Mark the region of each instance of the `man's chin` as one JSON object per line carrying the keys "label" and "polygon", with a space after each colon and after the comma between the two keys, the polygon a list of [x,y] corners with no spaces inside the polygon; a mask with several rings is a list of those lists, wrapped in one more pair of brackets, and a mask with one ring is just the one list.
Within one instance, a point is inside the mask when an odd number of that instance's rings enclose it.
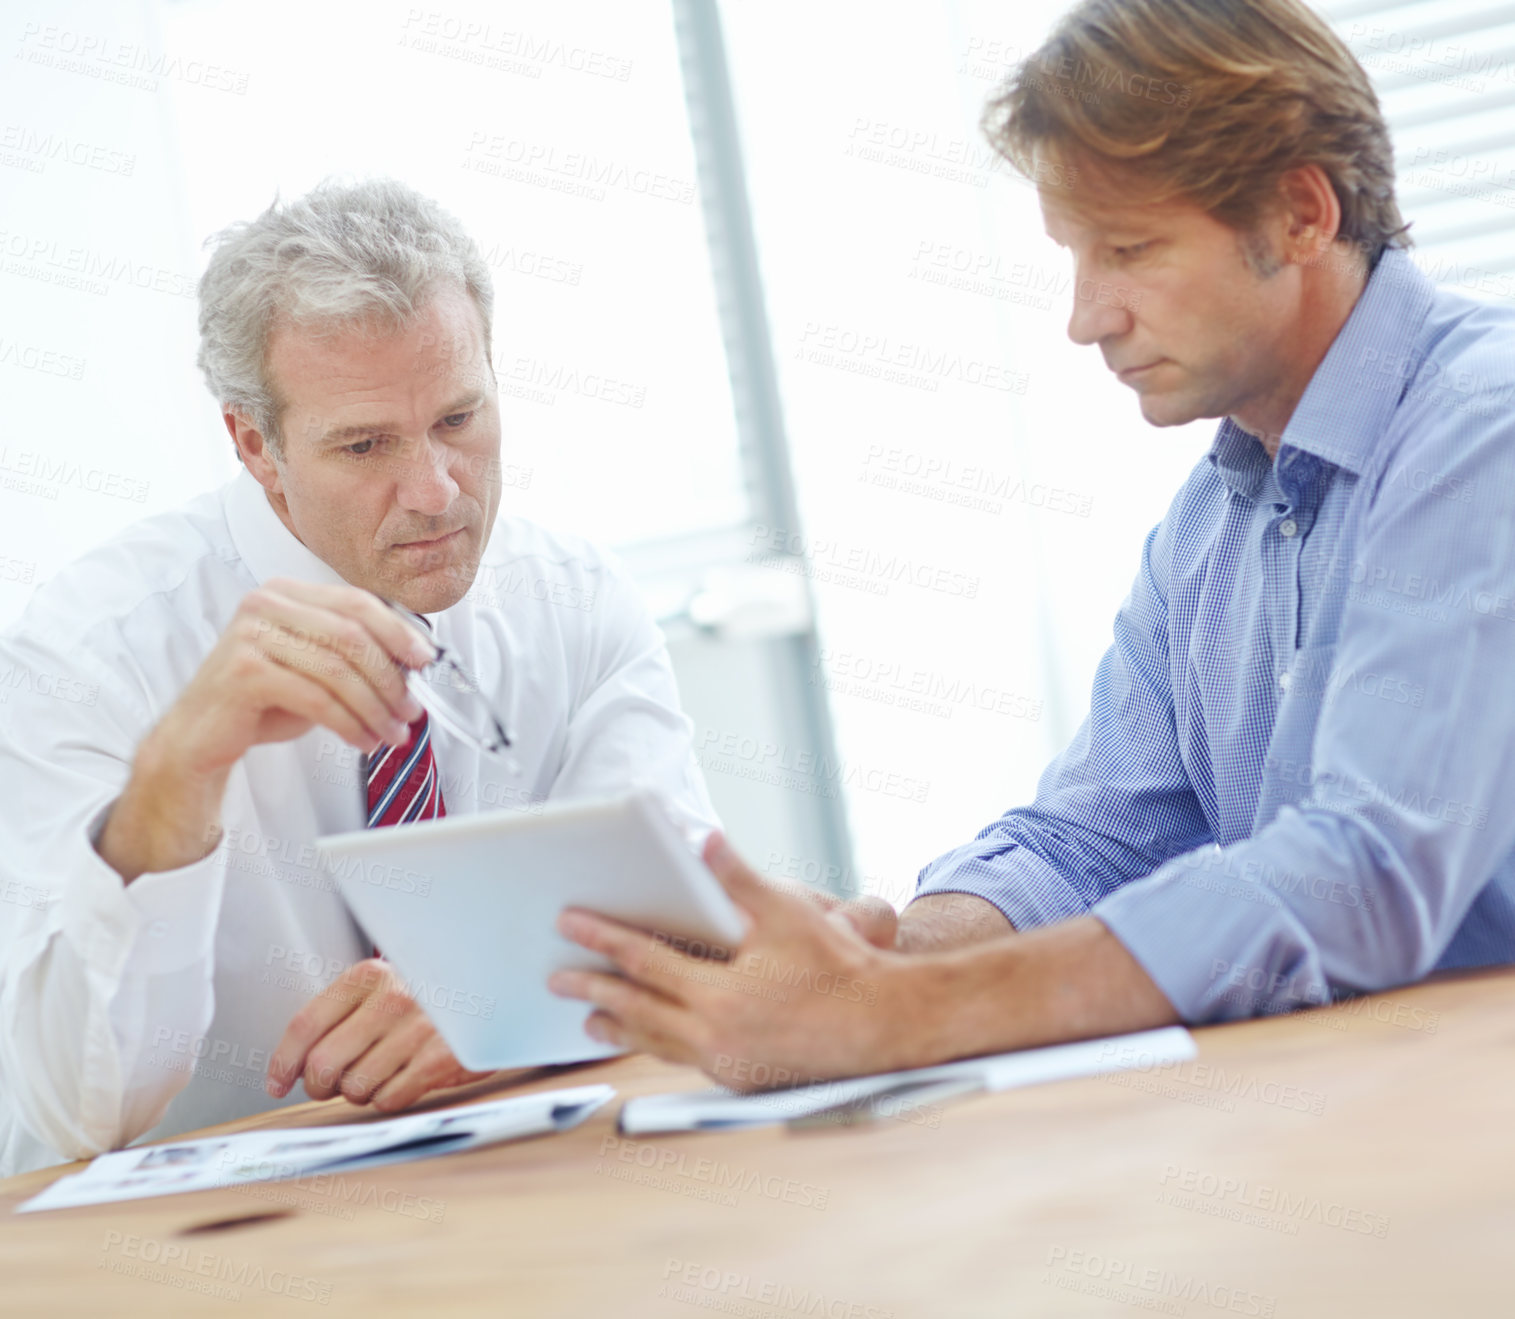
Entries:
{"label": "man's chin", "polygon": [[414,612],[432,614],[448,609],[463,599],[475,581],[479,566],[479,556],[469,555],[463,558],[450,560],[432,567],[413,570],[392,582],[389,597]]}
{"label": "man's chin", "polygon": [[1208,413],[1194,401],[1175,393],[1153,392],[1138,395],[1138,404],[1144,420],[1150,425],[1161,428],[1185,425],[1213,414]]}

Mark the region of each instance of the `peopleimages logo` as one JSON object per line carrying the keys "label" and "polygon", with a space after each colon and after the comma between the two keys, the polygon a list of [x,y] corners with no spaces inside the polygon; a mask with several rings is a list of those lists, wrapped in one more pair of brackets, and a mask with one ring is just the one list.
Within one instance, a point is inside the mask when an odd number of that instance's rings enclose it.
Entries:
{"label": "peopleimages logo", "polygon": [[950,716],[956,707],[1039,722],[1042,714],[1043,700],[955,676],[909,667],[892,658],[881,660],[851,652],[822,647],[814,665],[810,683],[844,695],[855,695],[887,705]]}
{"label": "peopleimages logo", "polygon": [[400,45],[532,77],[540,77],[543,69],[550,67],[619,82],[629,81],[633,67],[632,59],[523,30],[503,28],[441,12],[410,8],[403,24]]}
{"label": "peopleimages logo", "polygon": [[[1390,1226],[1389,1217],[1308,1193],[1296,1193],[1281,1187],[1171,1163],[1166,1165],[1158,1184],[1169,1192],[1158,1201],[1183,1208],[1195,1208],[1237,1221],[1247,1221],[1247,1215],[1235,1211],[1249,1211],[1266,1219],[1252,1225],[1275,1228],[1296,1235],[1299,1223],[1317,1225],[1382,1239],[1387,1236]],[[1201,1208],[1196,1196],[1216,1202],[1214,1209]],[[1187,1202],[1173,1193],[1188,1197]]]}
{"label": "peopleimages logo", "polygon": [[825,537],[813,537],[760,524],[753,526],[748,561],[766,560],[771,556],[788,556],[771,563],[775,567],[794,572],[788,565],[796,564],[814,579],[862,586],[874,594],[886,595],[894,584],[902,584],[944,595],[975,599],[983,579],[945,566],[891,552],[885,553],[867,546],[853,546]]}
{"label": "peopleimages logo", "polygon": [[222,840],[225,865],[229,868],[271,877],[324,891],[335,891],[335,881],[340,878],[356,877],[373,886],[423,897],[429,896],[433,878],[425,873],[382,862],[364,862],[355,857],[336,857],[318,850],[313,842],[279,837],[233,827],[225,830]]}
{"label": "peopleimages logo", "polygon": [[96,294],[107,294],[114,285],[187,298],[197,297],[197,278],[193,275],[152,265],[128,254],[118,252],[106,253],[84,247],[64,247],[55,237],[30,235],[16,231],[0,229],[0,256],[8,259],[4,272],[71,287],[67,280],[76,278],[81,288]]}
{"label": "peopleimages logo", "polygon": [[737,732],[708,729],[702,733],[695,748],[696,757],[705,773],[721,773],[789,788],[816,796],[835,797],[838,786],[877,793],[902,800],[925,803],[932,782],[879,766],[853,762]]}
{"label": "peopleimages logo", "polygon": [[0,667],[0,703],[8,702],[11,692],[23,691],[30,695],[40,696],[93,707],[98,702],[99,684],[85,682],[76,677],[33,670],[24,665],[11,664]]}
{"label": "peopleimages logo", "polygon": [[23,27],[16,57],[37,65],[147,91],[157,91],[161,78],[208,90],[227,91],[242,96],[247,90],[249,74],[200,60],[116,40],[112,37],[29,21]]}
{"label": "peopleimages logo", "polygon": [[[352,967],[350,961],[314,952],[303,951],[276,944],[268,946],[260,982],[314,996]],[[402,982],[403,991],[416,1003],[431,1009],[488,1019],[493,1019],[497,1003],[496,997],[423,980]]]}
{"label": "peopleimages logo", "polygon": [[59,160],[106,173],[130,176],[133,172],[137,156],[104,146],[77,139],[52,131],[44,133],[21,124],[7,124],[0,132],[0,149],[17,152],[30,157],[40,166]]}
{"label": "peopleimages logo", "polygon": [[757,1305],[781,1312],[807,1316],[824,1316],[828,1319],[893,1319],[893,1310],[828,1294],[817,1288],[799,1287],[774,1279],[756,1278],[752,1275],[670,1257],[665,1262],[659,1297],[676,1300],[699,1308],[739,1315],[757,1313],[750,1308]]}
{"label": "peopleimages logo", "polygon": [[39,452],[25,450],[13,451],[8,447],[0,445],[0,473],[5,473],[7,483],[14,479],[26,487],[26,492],[45,493],[45,497],[56,499],[58,491],[67,487],[137,503],[145,503],[151,484],[127,475],[81,464],[67,458],[52,458]]}
{"label": "peopleimages logo", "polygon": [[82,379],[87,365],[86,359],[80,358],[12,340],[0,336],[0,364],[76,380]]}
{"label": "peopleimages logo", "polygon": [[978,509],[999,514],[1008,503],[1086,518],[1092,513],[1092,496],[1025,479],[975,464],[964,464],[941,455],[870,443],[863,459],[860,479],[874,486],[919,495],[959,507]]}
{"label": "peopleimages logo", "polygon": [[183,1243],[160,1241],[154,1238],[113,1229],[106,1232],[97,1267],[116,1274],[137,1277],[188,1292],[212,1295],[221,1300],[241,1300],[243,1289],[324,1305],[329,1304],[333,1288],[329,1282],[290,1272]]}
{"label": "peopleimages logo", "polygon": [[835,323],[807,322],[797,344],[797,356],[816,365],[844,365],[856,373],[898,383],[914,384],[933,393],[942,380],[1009,393],[1026,394],[1029,383],[1029,375],[994,362],[965,356],[952,350],[894,340],[891,336]]}
{"label": "peopleimages logo", "polygon": [[1079,1291],[1143,1308],[1181,1315],[1191,1301],[1252,1319],[1273,1319],[1278,1298],[1190,1273],[1055,1244],[1050,1247],[1042,1282],[1068,1290]]}
{"label": "peopleimages logo", "polygon": [[596,200],[603,200],[609,190],[620,190],[633,195],[687,205],[693,202],[696,192],[694,182],[618,159],[602,157],[592,152],[562,150],[555,144],[526,140],[473,129],[466,151],[465,168],[521,182],[532,183]]}
{"label": "peopleimages logo", "polygon": [[[720,1197],[720,1202],[735,1206],[738,1195],[747,1194],[819,1211],[827,1208],[831,1192],[828,1188],[707,1157],[697,1156],[686,1149],[674,1149],[608,1134],[601,1139],[595,1172],[687,1195],[692,1190],[711,1192],[695,1196],[707,1200]],[[624,1169],[615,1168],[615,1164],[627,1165]]]}

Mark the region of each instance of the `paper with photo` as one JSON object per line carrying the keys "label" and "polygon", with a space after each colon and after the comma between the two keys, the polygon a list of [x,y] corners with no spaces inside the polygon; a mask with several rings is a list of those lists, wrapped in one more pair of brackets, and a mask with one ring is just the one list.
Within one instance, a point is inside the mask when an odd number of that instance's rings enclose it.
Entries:
{"label": "paper with photo", "polygon": [[41,1193],[17,1207],[17,1212],[29,1212],[284,1179],[319,1173],[346,1172],[464,1150],[507,1140],[567,1129],[582,1122],[615,1094],[609,1085],[593,1085],[455,1106],[376,1122],[336,1126],[274,1129],[132,1148],[100,1155],[85,1170],[59,1179]]}
{"label": "paper with photo", "polygon": [[[993,1091],[1108,1072],[1165,1065],[1194,1057],[1197,1049],[1189,1032],[1179,1026],[1150,1031],[982,1057],[936,1066],[819,1083],[790,1089],[741,1094],[723,1088],[632,1098],[623,1105],[618,1126],[624,1134],[654,1134],[706,1129],[754,1127],[812,1117],[821,1113],[873,1102],[883,1116],[905,1116],[928,1097],[971,1088]],[[890,1105],[898,1111],[883,1112]]]}

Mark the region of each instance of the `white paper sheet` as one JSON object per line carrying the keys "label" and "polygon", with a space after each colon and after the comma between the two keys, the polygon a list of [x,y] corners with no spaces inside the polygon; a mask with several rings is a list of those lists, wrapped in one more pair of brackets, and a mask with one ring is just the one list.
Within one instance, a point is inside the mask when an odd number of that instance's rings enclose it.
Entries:
{"label": "white paper sheet", "polygon": [[634,1135],[709,1129],[752,1127],[811,1117],[844,1105],[871,1111],[874,1116],[913,1118],[912,1110],[936,1097],[972,1089],[997,1090],[1136,1068],[1145,1069],[1193,1058],[1197,1051],[1191,1035],[1181,1027],[1169,1028],[965,1060],[937,1066],[821,1083],[792,1089],[741,1095],[723,1088],[633,1098],[624,1103],[619,1122],[621,1132]]}
{"label": "white paper sheet", "polygon": [[85,1170],[59,1179],[41,1193],[17,1206],[17,1212],[31,1212],[320,1174],[346,1172],[458,1151],[576,1126],[614,1096],[613,1086],[593,1085],[455,1106],[373,1123],[267,1130],[132,1148],[97,1156]]}

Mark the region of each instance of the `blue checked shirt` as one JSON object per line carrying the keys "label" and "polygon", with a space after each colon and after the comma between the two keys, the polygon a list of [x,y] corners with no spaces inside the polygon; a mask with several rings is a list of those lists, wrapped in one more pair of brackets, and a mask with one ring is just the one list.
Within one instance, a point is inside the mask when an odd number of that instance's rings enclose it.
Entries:
{"label": "blue checked shirt", "polygon": [[1045,770],[1032,806],[1014,809],[921,872],[919,893],[965,892],[990,900],[1021,930],[1092,912],[1117,936],[1190,1023],[1273,1012],[1414,980],[1435,969],[1515,960],[1515,314],[1436,289],[1402,252],[1388,250],[1303,396],[1271,462],[1259,441],[1227,421],[1143,546],[1139,571],[1095,676],[1090,713],[1068,748]]}

